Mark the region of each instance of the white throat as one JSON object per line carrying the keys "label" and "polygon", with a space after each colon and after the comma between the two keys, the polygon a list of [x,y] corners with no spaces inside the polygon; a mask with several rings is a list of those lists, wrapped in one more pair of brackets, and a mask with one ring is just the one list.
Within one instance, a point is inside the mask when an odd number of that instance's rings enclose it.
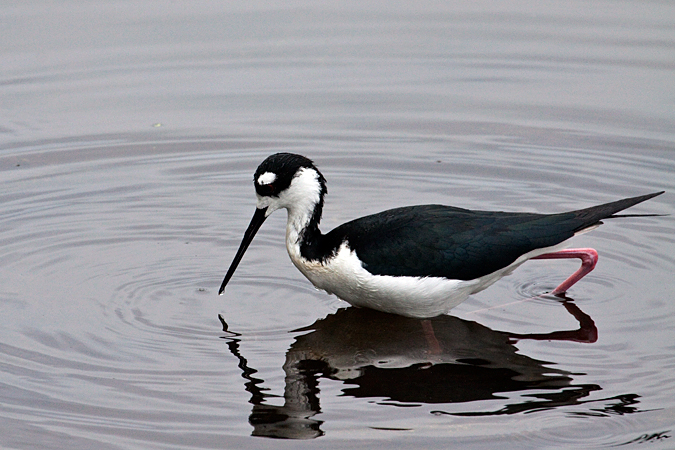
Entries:
{"label": "white throat", "polygon": [[311,219],[317,204],[320,202],[321,188],[319,181],[319,175],[314,169],[302,168],[298,172],[292,181],[290,186],[280,195],[280,200],[283,200],[288,211],[287,236],[291,232],[297,236],[303,229],[307,227]]}
{"label": "white throat", "polygon": [[319,175],[315,170],[302,168],[294,178],[289,188],[280,197],[287,199],[286,207],[288,214],[286,232],[286,243],[287,251],[293,263],[307,276],[300,250],[300,238],[301,234],[308,226],[311,220],[317,205],[321,199],[321,186],[319,182]]}
{"label": "white throat", "polygon": [[318,172],[311,168],[301,168],[295,175],[288,188],[281,192],[278,197],[268,197],[258,196],[258,208],[268,207],[267,216],[278,209],[285,208],[288,212],[286,235],[286,243],[288,251],[292,259],[300,256],[299,249],[299,238],[301,233],[309,224],[315,209],[321,198],[321,186]]}

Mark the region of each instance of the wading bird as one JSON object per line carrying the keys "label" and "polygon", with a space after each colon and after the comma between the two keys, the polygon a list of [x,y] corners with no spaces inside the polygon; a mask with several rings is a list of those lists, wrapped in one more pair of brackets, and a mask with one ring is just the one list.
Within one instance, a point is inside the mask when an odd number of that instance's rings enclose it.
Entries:
{"label": "wading bird", "polygon": [[530,259],[581,258],[582,266],[554,290],[550,294],[562,294],[594,268],[598,253],[593,249],[563,249],[568,239],[599,226],[602,220],[617,217],[616,213],[663,193],[658,192],[564,213],[548,214],[478,211],[440,205],[425,205],[396,208],[350,221],[323,235],[319,229],[326,190],[326,180],[310,159],[297,154],[279,153],[270,156],[261,163],[254,175],[257,204],[255,213],[219,290],[221,295],[257,231],[268,216],[280,208],[287,209],[286,247],[293,263],[315,286],[353,305],[416,318],[429,318],[444,314],[471,295],[486,288]]}

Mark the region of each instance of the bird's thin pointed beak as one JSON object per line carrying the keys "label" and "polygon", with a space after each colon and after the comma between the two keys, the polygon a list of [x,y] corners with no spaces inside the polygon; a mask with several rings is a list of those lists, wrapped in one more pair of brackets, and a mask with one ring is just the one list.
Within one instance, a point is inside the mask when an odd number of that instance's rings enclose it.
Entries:
{"label": "bird's thin pointed beak", "polygon": [[267,207],[257,209],[253,216],[249,225],[245,233],[239,248],[235,256],[219,289],[219,295],[221,295],[230,279],[234,273],[245,252],[259,229],[267,217],[266,215]]}

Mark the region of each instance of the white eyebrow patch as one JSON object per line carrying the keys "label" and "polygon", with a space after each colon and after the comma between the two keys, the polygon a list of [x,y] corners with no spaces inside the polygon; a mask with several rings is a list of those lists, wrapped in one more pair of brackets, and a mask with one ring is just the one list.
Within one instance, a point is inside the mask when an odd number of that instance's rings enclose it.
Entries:
{"label": "white eyebrow patch", "polygon": [[257,181],[259,185],[267,185],[273,183],[276,179],[277,177],[275,173],[271,172],[266,172],[259,176]]}

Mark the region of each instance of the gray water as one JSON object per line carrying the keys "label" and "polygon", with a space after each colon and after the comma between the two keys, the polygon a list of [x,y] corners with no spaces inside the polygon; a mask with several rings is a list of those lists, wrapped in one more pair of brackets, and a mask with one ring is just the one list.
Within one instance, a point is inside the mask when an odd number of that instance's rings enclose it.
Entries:
{"label": "gray water", "polygon": [[[673,230],[675,207],[675,6],[670,2],[447,2],[415,4],[384,2],[250,2],[238,6],[221,2],[13,2],[0,7],[0,443],[3,448],[113,449],[321,447],[490,448],[674,447],[675,443],[675,241]],[[661,190],[667,193],[629,211],[667,216],[615,219],[573,241],[573,246],[597,248],[601,258],[595,270],[561,299],[538,295],[554,287],[577,267],[573,261],[533,261],[432,323],[441,348],[432,352],[418,322],[357,309],[314,289],[290,263],[283,244],[285,216],[279,211],[263,226],[223,296],[216,293],[255,206],[251,175],[262,159],[278,150],[312,157],[329,181],[323,231],[358,216],[405,204],[438,203],[478,209],[556,212]]]}

